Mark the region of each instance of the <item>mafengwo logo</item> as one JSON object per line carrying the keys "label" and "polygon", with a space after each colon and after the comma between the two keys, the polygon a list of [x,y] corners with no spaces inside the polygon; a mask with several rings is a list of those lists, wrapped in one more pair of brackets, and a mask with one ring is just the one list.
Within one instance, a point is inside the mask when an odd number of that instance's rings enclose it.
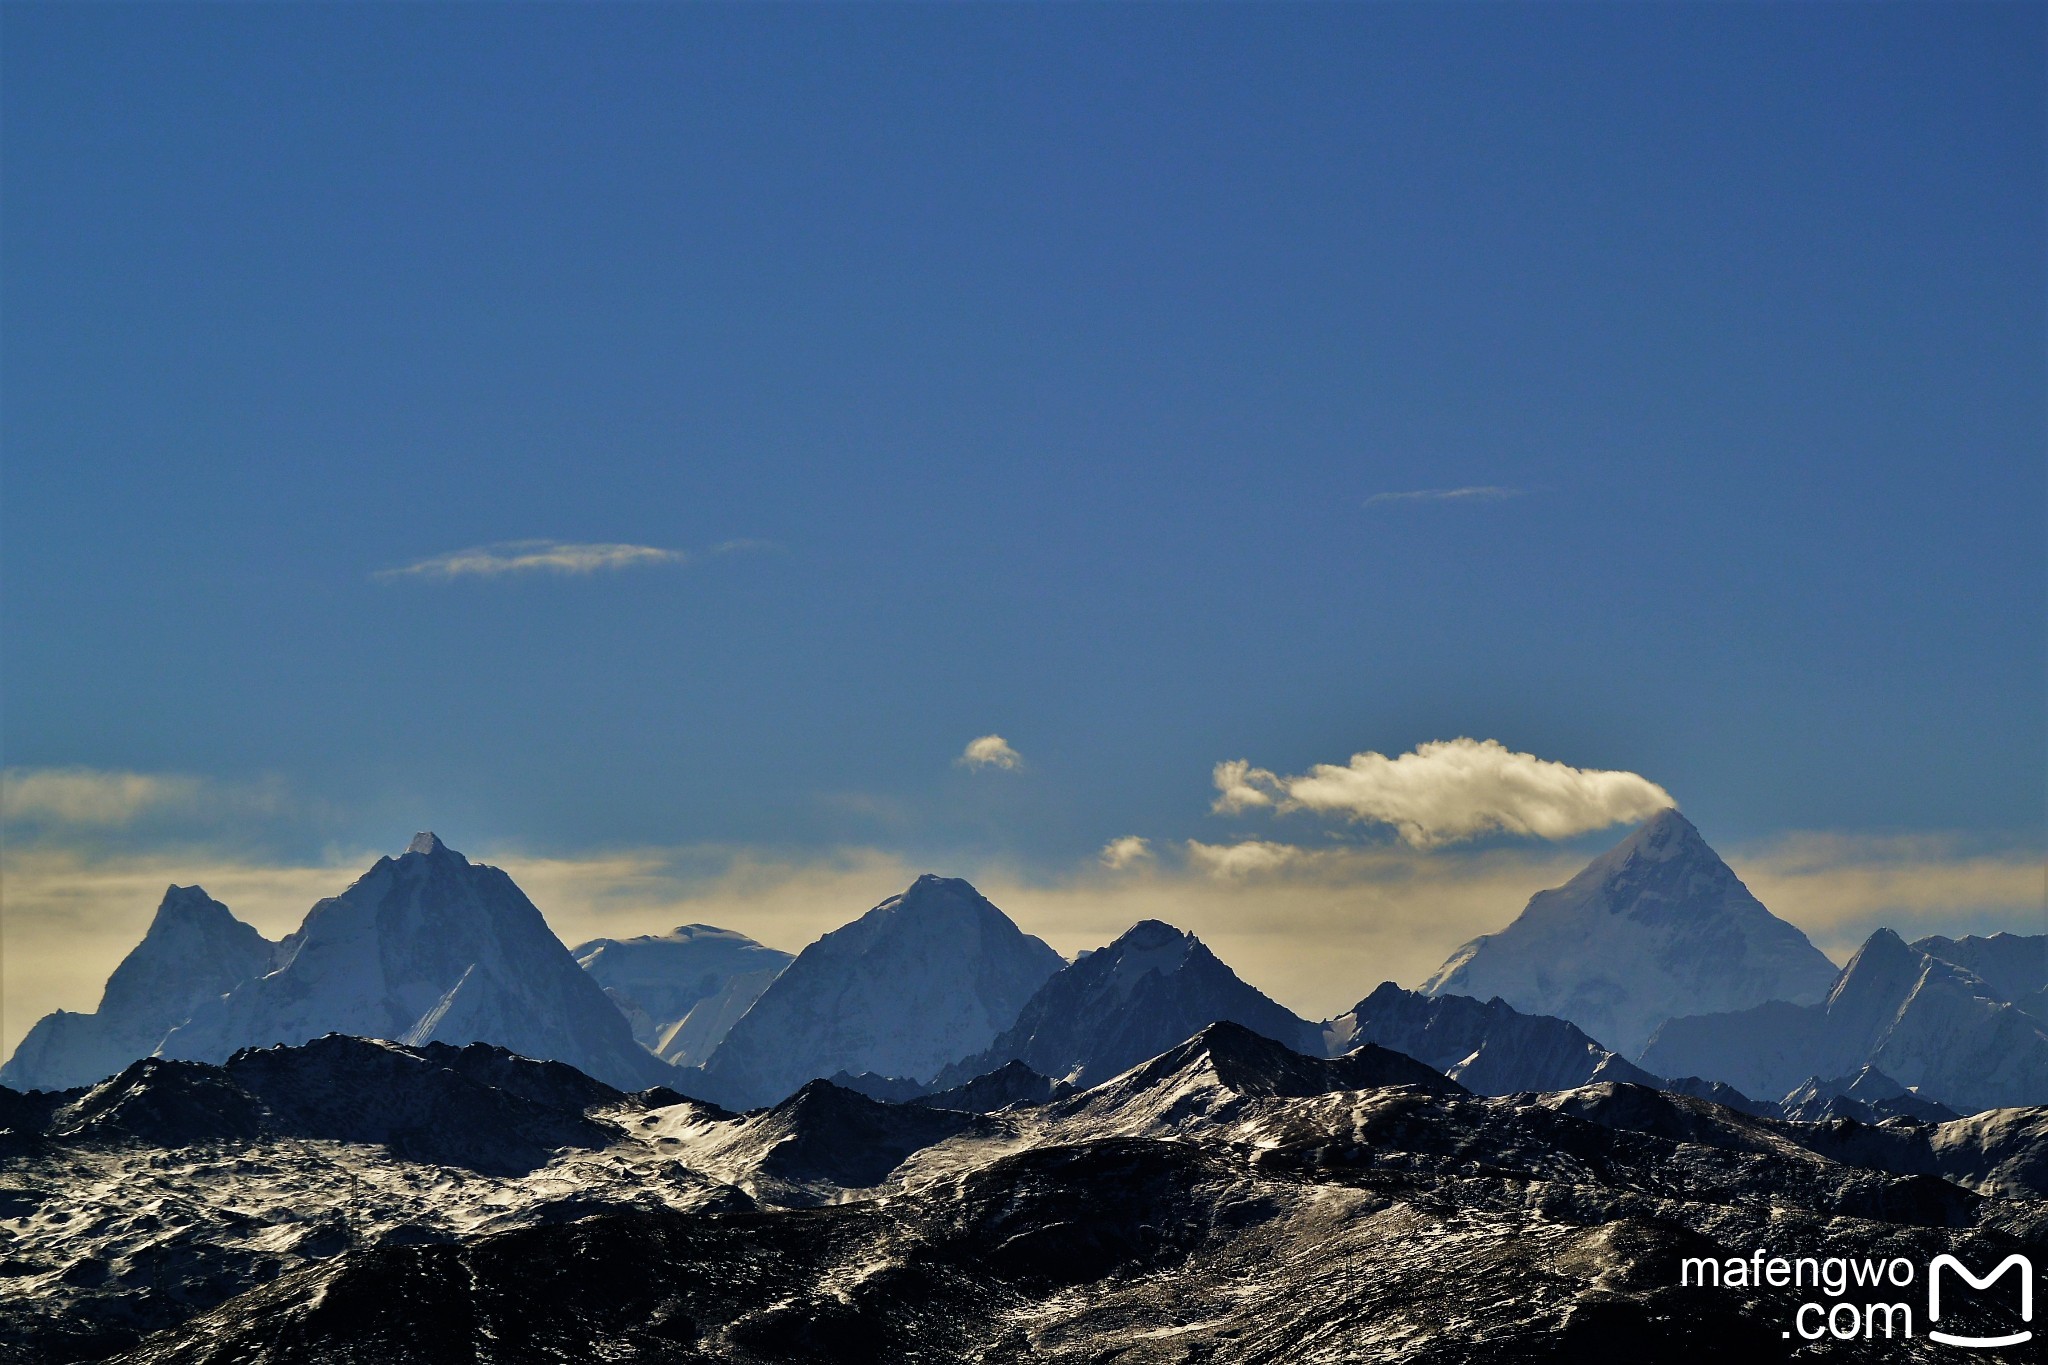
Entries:
{"label": "mafengwo logo", "polygon": [[[1912,1294],[1890,1302],[1878,1300],[1887,1291],[1912,1290],[1919,1279],[1915,1262],[1905,1258],[1774,1256],[1760,1249],[1748,1258],[1686,1258],[1681,1261],[1680,1286],[1727,1289],[1813,1289],[1818,1296],[1798,1305],[1781,1336],[1813,1343],[1828,1338],[1843,1342],[1914,1338],[1917,1334]],[[1966,1349],[1989,1350],[2025,1345],[2033,1340],[2034,1268],[2027,1255],[2012,1252],[1981,1276],[1955,1255],[1936,1255],[1926,1269],[1926,1338],[1934,1343]],[[1989,1293],[1996,1287],[2001,1304],[2015,1283],[2020,1330],[1992,1335],[1943,1330],[1944,1284],[1949,1285],[1947,1305],[1951,1322],[1957,1317],[1959,1281],[1966,1287],[1961,1307],[1990,1308]]]}
{"label": "mafengwo logo", "polygon": [[2034,1271],[2030,1261],[2025,1255],[2016,1253],[2009,1256],[1988,1274],[1980,1278],[1953,1256],[1945,1254],[1937,1256],[1930,1264],[1928,1275],[1928,1297],[1929,1339],[1943,1344],[1971,1348],[1997,1348],[2023,1344],[2033,1339],[2031,1328],[1999,1337],[1968,1337],[1953,1335],[1934,1328],[1941,1315],[1942,1271],[1950,1270],[1976,1290],[1986,1290],[2009,1271],[2017,1271],[2020,1290],[2020,1317],[2022,1322],[2031,1323],[2033,1312]]}

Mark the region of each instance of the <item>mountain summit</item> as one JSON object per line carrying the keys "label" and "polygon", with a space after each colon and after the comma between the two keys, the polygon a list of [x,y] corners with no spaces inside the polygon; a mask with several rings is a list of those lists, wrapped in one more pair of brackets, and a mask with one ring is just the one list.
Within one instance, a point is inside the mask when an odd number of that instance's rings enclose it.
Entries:
{"label": "mountain summit", "polygon": [[224,994],[244,980],[270,970],[283,946],[266,940],[198,886],[169,886],[147,932],[108,978],[98,1010],[90,1015],[60,1010],[42,1018],[24,1038],[0,1073],[0,1083],[14,1088],[52,1090],[95,1083],[152,1053],[167,1033],[186,1021],[196,1009]]}
{"label": "mountain summit", "polygon": [[810,944],[762,993],[704,1064],[704,1089],[719,1102],[750,1106],[777,1102],[814,1078],[866,1072],[928,1080],[951,1060],[986,1046],[1013,1021],[1027,998],[1063,964],[1055,950],[1024,932],[966,881],[925,874],[903,892]]}
{"label": "mountain summit", "polygon": [[1421,989],[1427,994],[1501,998],[1519,1011],[1567,1018],[1610,1048],[1635,1057],[1661,1022],[1673,1016],[1743,1009],[1771,1000],[1815,1002],[1829,991],[1837,969],[1796,927],[1770,914],[1678,810],[1662,811],[1559,888],[1538,893],[1508,928],[1463,945]]}
{"label": "mountain summit", "polygon": [[1020,1061],[1041,1074],[1086,1088],[1166,1051],[1212,1024],[1229,1021],[1301,1053],[1320,1054],[1321,1032],[1240,979],[1195,936],[1158,920],[1135,924],[1112,943],[1061,969],[1025,1004],[1014,1023],[980,1054],[950,1065],[937,1083],[942,1086],[958,1085],[1012,1061]]}
{"label": "mountain summit", "polygon": [[502,869],[472,863],[430,833],[421,833],[399,858],[382,858],[342,894],[316,903],[290,941],[289,955],[275,971],[243,981],[224,997],[206,1003],[162,1041],[161,1055],[219,1064],[241,1047],[299,1044],[333,1031],[421,1046],[430,1041],[491,1043],[530,1057],[563,1061],[620,1088],[635,1089],[673,1079],[673,1071],[638,1046],[624,1017],[549,929],[540,912]]}

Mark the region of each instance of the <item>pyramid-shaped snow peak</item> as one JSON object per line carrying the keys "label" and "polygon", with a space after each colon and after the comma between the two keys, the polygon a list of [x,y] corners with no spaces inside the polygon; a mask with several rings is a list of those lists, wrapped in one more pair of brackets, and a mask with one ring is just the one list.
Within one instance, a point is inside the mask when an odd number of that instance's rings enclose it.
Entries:
{"label": "pyramid-shaped snow peak", "polygon": [[1596,859],[1561,888],[1539,892],[1509,927],[1463,945],[1422,988],[1425,993],[1502,999],[1519,1011],[1567,1018],[1608,1048],[1636,1057],[1660,1022],[1673,1016],[1745,1008],[1770,1000],[1817,1001],[1832,985],[1837,969],[1794,926],[1776,917],[1760,903],[1685,817],[1674,809],[1662,812]]}
{"label": "pyramid-shaped snow peak", "polygon": [[985,1046],[1014,1020],[1025,1000],[1062,964],[1057,952],[1016,925],[966,881],[927,874],[855,920],[809,944],[756,999],[706,1061],[700,1091],[723,1103],[747,1106],[773,1103],[815,1078],[866,1073],[928,1081],[950,1060]]}
{"label": "pyramid-shaped snow peak", "polygon": [[1243,981],[1196,937],[1161,921],[1146,920],[1134,926],[1110,944],[1061,969],[1025,1004],[1014,1023],[983,1052],[955,1063],[939,1078],[939,1085],[957,1085],[1016,1059],[1039,1073],[1086,1087],[1163,1053],[1212,1024],[1229,1021],[1297,1051],[1319,1054],[1321,1032]]}
{"label": "pyramid-shaped snow peak", "polygon": [[316,903],[291,941],[287,960],[269,975],[245,981],[223,998],[210,1002],[164,1040],[163,1055],[219,1063],[242,1047],[300,1043],[333,1032],[420,1045],[430,1041],[492,1043],[526,1056],[566,1062],[609,1084],[632,1090],[671,1079],[672,1071],[637,1045],[623,1016],[556,938],[535,906],[501,869],[472,863],[430,833],[421,833],[400,858],[382,858],[342,894]]}
{"label": "pyramid-shaped snow peak", "polygon": [[198,1008],[273,967],[281,945],[270,943],[198,886],[169,886],[142,941],[126,956],[109,977],[97,1011],[89,1015],[60,1010],[40,1020],[24,1038],[0,1073],[0,1083],[19,1089],[59,1089],[96,1083],[155,1051],[168,1032],[185,1022]]}

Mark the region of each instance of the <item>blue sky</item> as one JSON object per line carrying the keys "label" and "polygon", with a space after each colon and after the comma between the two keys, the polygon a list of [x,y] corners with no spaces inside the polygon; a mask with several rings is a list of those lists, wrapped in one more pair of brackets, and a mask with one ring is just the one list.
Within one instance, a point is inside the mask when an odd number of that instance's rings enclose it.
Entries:
{"label": "blue sky", "polygon": [[[4,24],[0,739],[11,771],[143,775],[202,794],[134,819],[17,824],[16,841],[212,850],[278,865],[401,845],[414,828],[560,859],[612,848],[713,846],[793,859],[875,849],[913,865],[1056,878],[1116,837],[1379,846],[1384,827],[1211,809],[1213,765],[1236,758],[1284,774],[1461,735],[1667,788],[1719,847],[1798,838],[1930,839],[2039,853],[2045,804],[2044,11],[2038,6],[376,6],[14,6]],[[579,573],[392,574],[465,548],[527,541],[655,547],[689,557]],[[1017,769],[958,765],[966,742],[996,733],[1024,757]]]}

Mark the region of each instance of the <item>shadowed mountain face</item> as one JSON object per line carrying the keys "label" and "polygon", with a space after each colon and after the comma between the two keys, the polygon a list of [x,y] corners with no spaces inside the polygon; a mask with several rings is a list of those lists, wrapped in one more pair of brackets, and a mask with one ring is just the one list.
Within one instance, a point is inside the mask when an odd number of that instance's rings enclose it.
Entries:
{"label": "shadowed mountain face", "polygon": [[1015,1019],[1026,999],[1062,965],[1057,952],[1020,929],[965,881],[924,875],[902,893],[808,946],[765,990],[705,1063],[701,1081],[686,1076],[683,1087],[740,1108],[776,1102],[815,1078],[868,1073],[927,1081],[951,1060],[984,1047]]}
{"label": "shadowed mountain face", "polygon": [[1369,1041],[1422,1060],[1478,1093],[1493,1094],[1567,1089],[1594,1082],[1618,1082],[1658,1086],[1660,1079],[1603,1047],[1566,1020],[1522,1014],[1497,998],[1487,1003],[1457,995],[1424,996],[1387,981],[1352,1010],[1324,1027],[1326,1043],[1333,1053]]}
{"label": "shadowed mountain face", "polygon": [[1143,921],[1106,946],[1059,970],[1023,1007],[1013,1024],[982,1052],[948,1066],[935,1083],[942,1087],[959,1085],[1014,1060],[1044,1075],[1085,1087],[1119,1073],[1218,1021],[1234,1022],[1304,1053],[1321,1053],[1320,1031],[1242,981],[1194,936],[1157,921]]}
{"label": "shadowed mountain face", "polygon": [[[620,1095],[568,1071],[482,1048],[407,1049],[346,1039],[240,1055],[225,1068],[157,1061],[66,1105],[12,1160],[0,1210],[15,1235],[0,1307],[0,1359],[174,1365],[421,1365],[588,1360],[657,1362],[1106,1360],[1328,1365],[1340,1362],[1781,1359],[1805,1288],[1679,1286],[1679,1259],[1747,1260],[1752,1251],[1904,1257],[1917,1268],[1946,1253],[1983,1268],[2011,1253],[2048,1254],[2046,1110],[2005,1111],[1933,1127],[1773,1121],[1634,1085],[1598,1084],[1538,1096],[1476,1097],[1419,1062],[1368,1044],[1335,1060],[1299,1055],[1240,1025],[1219,1024],[1087,1092],[990,1116],[878,1102],[821,1082],[750,1116]],[[446,1141],[481,1130],[534,1145],[546,1165],[496,1177],[396,1156],[389,1132],[425,1122]],[[2022,1327],[2010,1297],[1959,1295],[1944,1304],[1944,1328],[1989,1337]],[[1828,1343],[1828,1359],[1938,1362],[1942,1350],[1916,1337]],[[179,1099],[151,1111],[214,1134],[199,1144],[137,1124],[152,1089]],[[1888,1291],[1844,1295],[1850,1302],[1914,1297]],[[2024,1348],[1973,1359],[2029,1360]]]}
{"label": "shadowed mountain face", "polygon": [[197,1008],[272,968],[283,946],[269,942],[198,887],[169,887],[143,940],[123,960],[108,979],[98,1010],[92,1015],[58,1011],[37,1022],[0,1072],[0,1083],[18,1089],[59,1089],[95,1083],[154,1051],[167,1033],[185,1022]]}
{"label": "shadowed mountain face", "polygon": [[1853,1075],[1826,1080],[1814,1076],[1780,1100],[1778,1108],[1784,1118],[1805,1122],[1817,1122],[1836,1117],[1848,1117],[1875,1124],[1897,1116],[1927,1123],[1940,1123],[1961,1117],[1955,1110],[1916,1095],[1874,1067],[1866,1066]]}
{"label": "shadowed mountain face", "polygon": [[42,1131],[49,1136],[79,1142],[137,1142],[167,1148],[288,1136],[384,1146],[405,1159],[497,1172],[525,1172],[546,1164],[562,1147],[602,1148],[616,1139],[617,1131],[585,1118],[586,1110],[623,1104],[627,1097],[560,1063],[538,1063],[482,1044],[459,1050],[440,1043],[419,1049],[332,1034],[301,1047],[245,1050],[221,1066],[158,1058],[143,1059],[49,1114]]}
{"label": "shadowed mountain face", "polygon": [[1837,970],[1795,927],[1769,913],[1677,810],[1666,810],[1598,858],[1563,887],[1538,893],[1508,928],[1465,944],[1422,988],[1424,993],[1503,999],[1522,1013],[1562,1017],[1626,1057],[1638,1054],[1659,1024],[1675,1015],[1742,1009],[1773,1000],[1815,1002],[1827,992]]}
{"label": "shadowed mountain face", "polygon": [[1784,1094],[1813,1077],[1846,1077],[1871,1066],[1926,1098],[1966,1113],[1995,1107],[2048,1103],[2048,1023],[1998,996],[1998,990],[1961,967],[1908,945],[1890,930],[1879,930],[1861,947],[1822,1002],[1806,1007],[1778,1001],[1743,1011],[1672,1019],[1660,1029],[1641,1059],[1652,1070],[1693,1074],[1725,1080],[1750,1094]]}
{"label": "shadowed mountain face", "polygon": [[627,1090],[665,1082],[675,1074],[636,1043],[623,1016],[548,928],[541,914],[503,871],[471,863],[430,834],[421,834],[402,857],[382,859],[338,897],[321,901],[307,915],[282,966],[201,1007],[162,1043],[163,1056],[219,1062],[241,1048],[301,1043],[332,1031],[408,1043],[485,1041],[525,1055],[560,1060]]}

